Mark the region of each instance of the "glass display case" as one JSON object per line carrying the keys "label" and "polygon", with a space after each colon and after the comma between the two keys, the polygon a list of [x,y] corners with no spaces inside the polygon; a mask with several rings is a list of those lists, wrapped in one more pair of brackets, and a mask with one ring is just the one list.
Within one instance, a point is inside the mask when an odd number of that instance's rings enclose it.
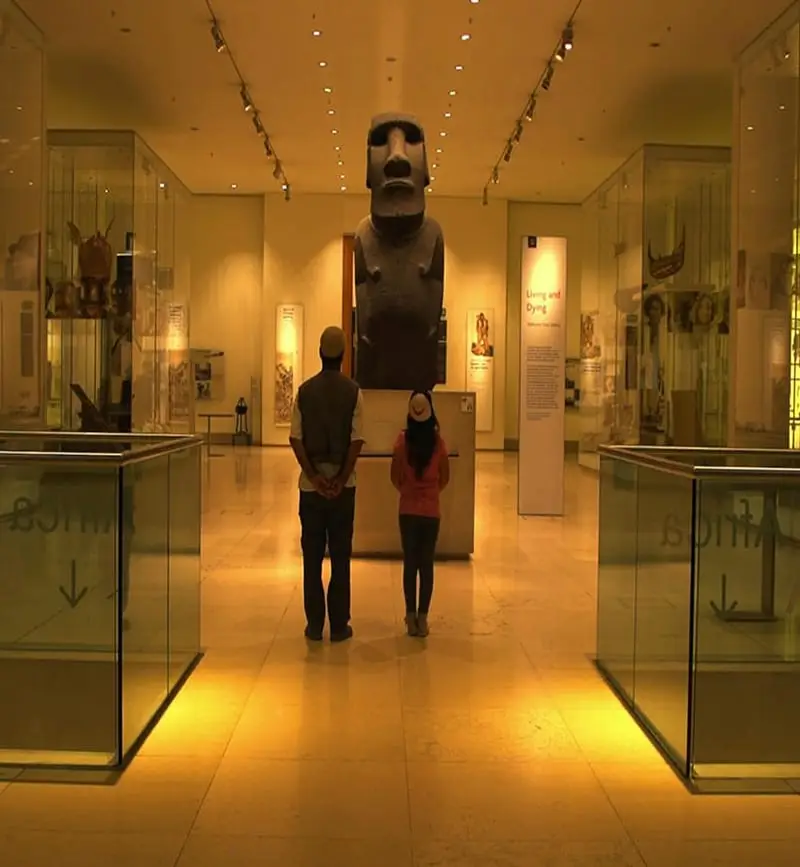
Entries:
{"label": "glass display case", "polygon": [[0,241],[4,263],[0,279],[0,428],[39,427],[43,421],[43,365],[41,236],[44,223],[44,125],[43,108],[44,60],[41,35],[12,1],[0,0]]}
{"label": "glass display case", "polygon": [[133,132],[73,131],[48,131],[49,170],[45,316],[47,325],[47,423],[54,428],[109,431],[188,432],[193,427],[193,396],[190,384],[189,329],[189,193],[179,180]]}
{"label": "glass display case", "polygon": [[800,4],[795,3],[738,58],[734,125],[736,210],[734,214],[735,285],[733,419],[732,432],[736,445],[758,447],[800,447],[800,344],[797,273],[800,196],[798,192],[800,69]]}
{"label": "glass display case", "polygon": [[800,697],[800,649],[798,645],[800,577],[800,454],[792,451],[636,446],[599,446],[597,665],[621,700],[687,782],[707,791],[723,782],[726,791],[793,791],[788,781],[800,774],[800,743],[796,734]]}
{"label": "glass display case", "polygon": [[584,256],[581,293],[581,435],[578,459],[582,465],[596,469],[598,444],[635,444],[722,445],[726,440],[730,274],[730,151],[724,148],[647,146],[636,153],[584,203]]}

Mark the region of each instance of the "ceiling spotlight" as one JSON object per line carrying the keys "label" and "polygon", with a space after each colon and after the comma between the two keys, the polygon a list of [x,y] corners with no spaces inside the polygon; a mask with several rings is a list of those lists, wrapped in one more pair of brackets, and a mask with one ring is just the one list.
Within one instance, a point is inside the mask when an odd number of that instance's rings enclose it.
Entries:
{"label": "ceiling spotlight", "polygon": [[457,91],[455,90],[450,90],[448,95],[451,97],[455,97],[457,95]]}
{"label": "ceiling spotlight", "polygon": [[752,125],[747,125],[746,129],[748,130],[746,131],[752,131],[754,130],[754,126]]}
{"label": "ceiling spotlight", "polygon": [[497,166],[495,166],[492,173],[492,177],[491,179],[493,184],[498,184],[499,182],[499,170]]}
{"label": "ceiling spotlight", "polygon": [[535,113],[536,107],[536,100],[535,96],[531,96],[531,98],[526,109],[525,117],[528,122],[532,121]]}
{"label": "ceiling spotlight", "polygon": [[439,164],[437,163],[433,163],[432,165],[432,169],[435,170],[436,170],[439,168]]}
{"label": "ceiling spotlight", "polygon": [[777,108],[781,111],[785,111],[786,110],[786,106],[784,104],[780,104]]}
{"label": "ceiling spotlight", "polygon": [[512,156],[513,150],[513,141],[508,141],[503,157],[503,159],[506,163],[510,162]]}
{"label": "ceiling spotlight", "polygon": [[341,180],[344,180],[345,179],[345,175],[343,174],[341,174],[340,177]]}
{"label": "ceiling spotlight", "polygon": [[444,117],[449,119],[450,118],[452,117],[452,113],[448,111],[446,112],[444,112]]}
{"label": "ceiling spotlight", "polygon": [[34,186],[34,182],[33,180],[29,180],[28,182],[28,186]]}
{"label": "ceiling spotlight", "polygon": [[231,185],[231,189],[234,190],[235,190],[239,187],[238,186],[236,183],[232,183]]}
{"label": "ceiling spotlight", "polygon": [[217,22],[214,19],[211,26],[211,33],[217,53],[223,52],[226,48],[226,44],[224,38]]}
{"label": "ceiling spotlight", "polygon": [[243,105],[245,111],[248,112],[252,111],[254,107],[252,101],[248,92],[246,86],[243,85],[240,90],[240,95]]}
{"label": "ceiling spotlight", "polygon": [[457,64],[455,67],[455,71],[459,72],[464,70],[464,66],[460,64]]}
{"label": "ceiling spotlight", "polygon": [[319,61],[319,65],[321,68],[325,68],[328,65],[326,61]]}
{"label": "ceiling spotlight", "polygon": [[331,94],[332,92],[332,88],[328,86],[327,86],[323,88],[323,92],[327,94]]}
{"label": "ceiling spotlight", "polygon": [[430,182],[434,182],[436,180],[435,176],[430,176]]}
{"label": "ceiling spotlight", "polygon": [[444,150],[440,147],[438,147],[434,150],[437,154],[441,154],[443,151]]}
{"label": "ceiling spotlight", "polygon": [[264,142],[264,147],[265,153],[268,158],[272,157],[274,153],[270,142],[267,137]]}
{"label": "ceiling spotlight", "polygon": [[327,111],[328,115],[332,116],[333,115],[336,113],[335,110],[336,109],[330,108]]}
{"label": "ceiling spotlight", "polygon": [[482,204],[485,206],[489,205],[488,204],[488,187],[484,187],[482,197]]}
{"label": "ceiling spotlight", "polygon": [[339,159],[337,164],[339,165],[337,166],[343,166],[343,160]]}
{"label": "ceiling spotlight", "polygon": [[523,133],[524,128],[522,123],[519,120],[516,125],[513,140],[516,144],[520,141]]}
{"label": "ceiling spotlight", "polygon": [[440,131],[440,135],[441,137],[445,137],[447,136],[447,132],[445,131]]}
{"label": "ceiling spotlight", "polygon": [[338,129],[332,129],[331,132],[334,135],[338,135],[339,133]]}
{"label": "ceiling spotlight", "polygon": [[162,189],[162,190],[166,188],[166,183],[162,181],[163,182],[159,182],[159,188]]}
{"label": "ceiling spotlight", "polygon": [[315,37],[319,37],[323,34],[320,30],[316,29],[312,31],[312,36]]}
{"label": "ceiling spotlight", "polygon": [[461,37],[461,41],[468,41],[471,39],[471,35],[468,33],[462,33],[460,39]]}
{"label": "ceiling spotlight", "polygon": [[265,129],[258,113],[257,112],[252,115],[252,121],[254,128],[258,135],[265,135]]}
{"label": "ceiling spotlight", "polygon": [[554,68],[552,64],[548,64],[545,74],[543,78],[541,86],[544,91],[548,91],[551,85],[554,72]]}
{"label": "ceiling spotlight", "polygon": [[285,183],[281,186],[284,192],[284,198],[287,202],[291,200],[291,187],[289,183]]}
{"label": "ceiling spotlight", "polygon": [[341,146],[337,145],[336,144],[335,149],[337,152],[341,151]]}
{"label": "ceiling spotlight", "polygon": [[572,24],[570,22],[564,29],[562,36],[562,44],[565,51],[571,51],[574,44],[574,33]]}
{"label": "ceiling spotlight", "polygon": [[279,180],[283,173],[283,169],[282,164],[280,160],[276,160],[275,166],[273,170],[273,175],[274,179]]}
{"label": "ceiling spotlight", "polygon": [[341,185],[340,187],[340,191],[345,192],[347,189],[346,185]]}
{"label": "ceiling spotlight", "polygon": [[555,56],[555,60],[558,62],[562,62],[565,60],[567,51],[563,43],[559,48]]}

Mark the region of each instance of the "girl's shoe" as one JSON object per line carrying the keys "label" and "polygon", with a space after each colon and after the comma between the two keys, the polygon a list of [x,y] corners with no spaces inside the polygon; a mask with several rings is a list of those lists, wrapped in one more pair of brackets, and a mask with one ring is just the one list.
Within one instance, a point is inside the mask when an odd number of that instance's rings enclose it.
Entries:
{"label": "girl's shoe", "polygon": [[417,627],[416,635],[423,638],[429,636],[428,615],[426,614],[419,614],[416,619]]}
{"label": "girl's shoe", "polygon": [[416,614],[406,614],[405,620],[408,636],[414,637],[418,636],[418,620]]}

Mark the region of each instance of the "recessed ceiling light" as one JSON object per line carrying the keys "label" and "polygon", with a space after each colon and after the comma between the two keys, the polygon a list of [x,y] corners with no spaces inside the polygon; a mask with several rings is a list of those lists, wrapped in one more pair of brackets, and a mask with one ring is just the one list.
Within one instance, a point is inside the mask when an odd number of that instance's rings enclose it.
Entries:
{"label": "recessed ceiling light", "polygon": [[479,0],[470,0],[470,3],[474,5],[476,5],[481,1]]}
{"label": "recessed ceiling light", "polygon": [[322,34],[322,32],[320,30],[316,29],[312,31],[312,36],[316,37],[320,37]]}
{"label": "recessed ceiling light", "polygon": [[754,130],[754,126],[752,125],[747,125],[746,129],[748,130],[746,131],[752,131]]}
{"label": "recessed ceiling light", "polygon": [[343,160],[339,159],[338,161],[338,165],[341,166],[343,165]]}
{"label": "recessed ceiling light", "polygon": [[338,135],[339,132],[338,129],[332,129],[331,131],[333,135]]}
{"label": "recessed ceiling light", "polygon": [[20,105],[17,105],[16,108],[17,111],[22,111],[23,109],[24,108]]}
{"label": "recessed ceiling light", "polygon": [[437,154],[441,154],[443,151],[444,150],[440,147],[439,147],[435,149],[435,151]]}
{"label": "recessed ceiling light", "polygon": [[459,72],[462,71],[463,71],[464,67],[463,65],[459,64],[458,63],[455,67],[455,70]]}
{"label": "recessed ceiling light", "polygon": [[31,180],[29,180],[28,183],[29,186],[33,186],[34,184],[35,183]]}
{"label": "recessed ceiling light", "polygon": [[460,37],[462,41],[468,41],[471,39],[471,35],[468,33],[463,33]]}
{"label": "recessed ceiling light", "polygon": [[12,175],[15,173],[14,170],[15,169],[10,169],[9,168],[8,173]]}
{"label": "recessed ceiling light", "polygon": [[335,150],[338,152],[339,151],[341,151],[341,146],[337,146],[339,145],[335,146]]}
{"label": "recessed ceiling light", "polygon": [[6,138],[0,138],[0,144],[8,144],[10,141],[10,139]]}
{"label": "recessed ceiling light", "polygon": [[452,117],[452,113],[448,111],[444,113],[444,117],[449,119],[450,118]]}
{"label": "recessed ceiling light", "polygon": [[431,176],[430,179],[431,182],[434,182],[436,180],[435,176]]}
{"label": "recessed ceiling light", "polygon": [[452,97],[456,96],[456,90],[450,90],[449,92],[449,96]]}
{"label": "recessed ceiling light", "polygon": [[231,189],[235,190],[236,189],[238,188],[238,185],[234,183],[232,184],[231,185]]}
{"label": "recessed ceiling light", "polygon": [[333,93],[332,92],[332,88],[328,86],[327,86],[323,88],[324,93],[329,94]]}
{"label": "recessed ceiling light", "polygon": [[439,164],[438,163],[434,163],[432,166],[433,171],[434,170],[436,170],[439,168]]}
{"label": "recessed ceiling light", "polygon": [[341,174],[340,177],[341,180],[344,180],[345,179],[345,175],[343,174]]}
{"label": "recessed ceiling light", "polygon": [[161,189],[165,189],[166,185],[166,183],[164,182],[159,182],[159,188]]}
{"label": "recessed ceiling light", "polygon": [[340,188],[340,189],[342,192],[346,191],[347,187],[344,185],[343,184]]}
{"label": "recessed ceiling light", "polygon": [[442,137],[446,137],[447,133],[446,131],[440,131],[440,136]]}
{"label": "recessed ceiling light", "polygon": [[335,114],[335,109],[331,108],[329,108],[327,112],[331,116]]}
{"label": "recessed ceiling light", "polygon": [[322,68],[328,67],[326,66],[328,65],[326,61],[320,61],[318,65]]}
{"label": "recessed ceiling light", "polygon": [[787,107],[783,104],[782,104],[778,106],[778,107],[780,111],[784,111],[786,108]]}

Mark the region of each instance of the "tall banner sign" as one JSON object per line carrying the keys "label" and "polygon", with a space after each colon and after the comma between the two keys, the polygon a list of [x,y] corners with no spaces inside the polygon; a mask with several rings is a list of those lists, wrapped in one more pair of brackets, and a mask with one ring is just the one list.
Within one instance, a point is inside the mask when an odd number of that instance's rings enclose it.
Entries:
{"label": "tall banner sign", "polygon": [[277,306],[276,311],[274,387],[274,414],[273,421],[276,426],[290,426],[294,397],[302,381],[303,333],[303,305],[289,305],[283,304]]}
{"label": "tall banner sign", "polygon": [[475,393],[476,399],[475,419],[477,432],[489,432],[493,431],[494,399],[494,332],[495,322],[493,308],[477,308],[467,313],[466,370],[466,390]]}
{"label": "tall banner sign", "polygon": [[519,424],[518,485],[518,511],[520,515],[541,516],[561,516],[564,511],[564,457],[567,239],[529,236],[523,239],[522,259]]}

